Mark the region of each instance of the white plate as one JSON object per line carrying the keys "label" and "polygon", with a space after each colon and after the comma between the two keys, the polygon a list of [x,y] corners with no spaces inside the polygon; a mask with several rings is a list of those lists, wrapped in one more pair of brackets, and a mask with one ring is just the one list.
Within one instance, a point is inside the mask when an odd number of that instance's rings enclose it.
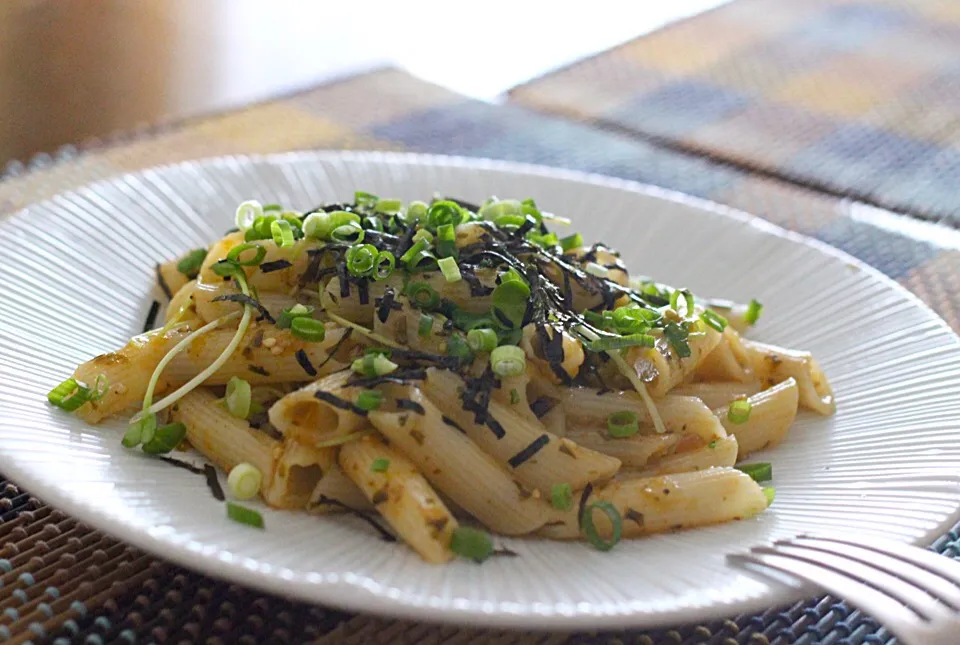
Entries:
{"label": "white plate", "polygon": [[[752,544],[802,532],[834,531],[857,535],[884,535],[909,542],[930,541],[953,524],[960,500],[960,343],[943,321],[901,287],[849,256],[746,215],[672,193],[613,179],[499,162],[395,154],[320,152],[259,158],[233,157],[154,169],[102,182],[36,205],[0,223],[0,471],[50,503],[111,534],[188,567],[277,593],[351,609],[420,619],[533,628],[609,628],[673,624],[764,608],[796,599],[798,590],[746,576],[725,563],[725,555]],[[489,195],[533,197],[546,209],[571,216],[586,237],[616,245],[632,270],[712,296],[763,301],[766,310],[756,338],[814,351],[836,390],[839,412],[832,420],[803,413],[785,443],[772,453],[778,498],[770,511],[751,521],[621,543],[612,553],[600,553],[585,545],[532,540],[502,540],[519,558],[495,558],[481,566],[462,561],[443,567],[427,565],[403,546],[385,544],[354,520],[265,511],[266,532],[229,522],[200,477],[120,447],[121,422],[91,428],[47,406],[44,394],[83,360],[118,346],[140,330],[154,290],[153,263],[214,240],[230,226],[236,204],[250,198],[305,207],[325,201],[350,199],[357,188],[407,200],[441,192],[477,202]]]}

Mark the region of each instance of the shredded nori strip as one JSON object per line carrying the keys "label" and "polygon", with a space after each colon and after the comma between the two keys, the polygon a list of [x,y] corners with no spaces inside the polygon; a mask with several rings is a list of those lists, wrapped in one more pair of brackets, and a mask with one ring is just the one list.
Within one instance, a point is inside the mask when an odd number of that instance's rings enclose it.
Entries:
{"label": "shredded nori strip", "polygon": [[584,488],[579,503],[577,516],[578,522],[578,527],[581,532],[583,529],[583,519],[588,499],[593,491],[593,483],[588,482]]}
{"label": "shredded nori strip", "polygon": [[396,537],[388,531],[372,516],[362,511],[349,506],[338,500],[321,495],[318,500],[316,505],[328,505],[340,508],[366,522],[373,527],[384,541],[389,542],[396,542]]}
{"label": "shredded nori strip", "polygon": [[205,464],[204,469],[204,476],[205,474],[207,484],[214,498],[220,501],[225,501],[225,495],[219,481],[216,469],[211,464]]}
{"label": "shredded nori strip", "polygon": [[398,409],[409,410],[417,414],[423,415],[425,412],[423,406],[416,402],[408,399],[396,399],[396,405]]}
{"label": "shredded nori strip", "polygon": [[[499,387],[499,382],[489,365],[479,378],[464,377],[466,386],[461,395],[461,400],[463,409],[474,414],[475,424],[485,424],[489,416],[488,409],[493,387]],[[496,427],[490,426],[499,439],[504,435],[502,426],[496,423]]]}
{"label": "shredded nori strip", "polygon": [[269,262],[265,262],[259,265],[259,268],[262,273],[269,273],[291,267],[292,263],[284,259],[281,259]]}
{"label": "shredded nori strip", "polygon": [[168,300],[172,300],[173,294],[171,290],[163,277],[161,270],[161,265],[157,264],[155,269],[156,277],[158,285]]}
{"label": "shredded nori strip", "polygon": [[502,439],[506,434],[506,432],[502,425],[491,415],[487,415],[485,420],[485,424],[493,433],[497,439]]}
{"label": "shredded nori strip", "polygon": [[357,281],[359,301],[361,305],[365,305],[369,304],[369,280],[365,278],[362,278]]}
{"label": "shredded nori strip", "polygon": [[153,329],[159,312],[160,303],[154,299],[151,304],[145,319],[143,331],[145,333]]}
{"label": "shredded nori strip", "polygon": [[422,368],[413,368],[409,369],[400,369],[385,375],[373,377],[366,377],[357,375],[348,380],[346,385],[370,388],[386,383],[404,384],[413,381],[421,381],[427,379],[426,370]]}
{"label": "shredded nori strip", "polygon": [[509,557],[517,557],[520,555],[518,553],[505,547],[501,547],[490,552],[490,556]]}
{"label": "shredded nori strip", "polygon": [[249,305],[256,309],[260,315],[256,320],[266,320],[272,324],[277,323],[268,310],[257,300],[252,297],[242,293],[235,293],[218,296],[212,299],[213,302],[224,301],[236,302],[245,305]]}
{"label": "shredded nori strip", "polygon": [[443,414],[442,420],[445,424],[456,429],[461,433],[465,434],[465,430],[455,421],[449,417]]}
{"label": "shredded nori strip", "polygon": [[315,391],[314,397],[331,405],[337,408],[350,411],[360,416],[367,416],[368,411],[361,408],[352,402],[341,398],[331,393],[322,391]]}
{"label": "shredded nori strip", "polygon": [[623,518],[634,522],[639,526],[637,527],[643,528],[645,522],[644,515],[632,508],[628,507]]}
{"label": "shredded nori strip", "polygon": [[254,364],[248,364],[247,369],[251,372],[265,377],[269,377],[271,373],[264,368],[258,365]]}
{"label": "shredded nori strip", "polygon": [[312,364],[306,352],[302,349],[298,349],[295,355],[298,362],[303,369],[309,376],[313,377],[317,376],[317,370]]}
{"label": "shredded nori strip", "polygon": [[340,260],[337,266],[337,270],[340,286],[340,295],[343,299],[349,297],[350,293],[350,288],[348,271],[346,263]]}
{"label": "shredded nori strip", "polygon": [[549,443],[550,439],[548,434],[542,434],[529,445],[508,460],[509,465],[514,468],[517,468],[533,457],[543,448]]}
{"label": "shredded nori strip", "polygon": [[347,329],[344,334],[331,349],[324,361],[317,367],[318,370],[323,368],[334,357],[341,347],[353,333],[354,329],[352,327]]}
{"label": "shredded nori strip", "polygon": [[389,317],[391,310],[402,310],[402,304],[396,301],[396,297],[395,290],[391,287],[387,287],[383,296],[374,300],[377,308],[377,316],[381,323],[386,323]]}
{"label": "shredded nori strip", "polygon": [[198,475],[205,475],[205,469],[186,462],[166,456],[160,456],[159,458],[163,461],[177,467],[181,468]]}
{"label": "shredded nori strip", "polygon": [[530,409],[538,419],[542,418],[558,404],[557,400],[545,396],[537,399],[530,405]]}
{"label": "shredded nori strip", "polygon": [[460,269],[462,279],[469,284],[471,296],[476,297],[482,297],[490,295],[493,291],[493,287],[487,287],[482,284],[479,278],[475,273],[475,267],[461,264]]}

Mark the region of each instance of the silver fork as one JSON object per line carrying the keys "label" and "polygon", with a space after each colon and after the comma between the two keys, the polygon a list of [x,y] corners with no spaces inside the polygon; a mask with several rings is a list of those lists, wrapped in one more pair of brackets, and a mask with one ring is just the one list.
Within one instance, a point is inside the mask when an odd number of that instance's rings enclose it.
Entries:
{"label": "silver fork", "polygon": [[880,621],[906,645],[957,645],[960,641],[960,562],[917,547],[879,539],[852,540],[843,538],[802,536],[752,548],[749,553],[728,555],[730,560],[759,572],[766,568],[781,572],[817,586],[851,603]]}

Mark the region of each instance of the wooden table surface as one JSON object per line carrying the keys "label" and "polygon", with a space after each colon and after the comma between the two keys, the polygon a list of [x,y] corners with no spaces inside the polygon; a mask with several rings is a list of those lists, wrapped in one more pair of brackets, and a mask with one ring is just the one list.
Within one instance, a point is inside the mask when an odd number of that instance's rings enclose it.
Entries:
{"label": "wooden table surface", "polygon": [[425,79],[472,97],[493,101],[508,88],[564,64],[605,49],[680,18],[721,4],[723,0],[673,0],[669,2],[604,0],[564,5],[540,0],[491,0],[472,4],[433,0],[332,2],[301,0],[6,0],[0,3],[0,170],[5,162],[141,125],[216,112],[306,88],[327,80],[384,64],[393,64]]}

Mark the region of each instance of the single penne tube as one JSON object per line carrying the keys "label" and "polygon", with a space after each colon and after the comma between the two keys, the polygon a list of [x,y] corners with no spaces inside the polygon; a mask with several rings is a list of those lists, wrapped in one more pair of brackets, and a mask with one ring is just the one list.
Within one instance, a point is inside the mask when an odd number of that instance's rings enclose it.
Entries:
{"label": "single penne tube", "polygon": [[698,471],[713,467],[730,467],[736,463],[738,454],[738,441],[733,435],[713,441],[706,445],[701,445],[693,449],[682,451],[678,450],[672,454],[653,460],[638,472],[638,476],[650,476]]}
{"label": "single penne tube", "polygon": [[752,341],[743,341],[755,377],[768,387],[792,377],[796,380],[799,397],[799,405],[825,416],[833,415],[836,408],[834,393],[825,375],[817,362],[810,353]]}
{"label": "single penne tube", "polygon": [[795,378],[789,378],[774,386],[746,398],[750,405],[749,417],[741,423],[736,423],[730,419],[728,405],[715,409],[715,413],[728,432],[736,437],[739,445],[739,458],[741,459],[754,452],[776,446],[783,440],[796,417],[799,399],[799,389]]}
{"label": "single penne tube", "polygon": [[431,486],[411,461],[398,451],[387,446],[378,436],[368,436],[361,439],[344,444],[339,453],[339,463],[342,470],[356,485],[402,539],[426,561],[432,563],[444,563],[455,557],[450,548],[451,536],[459,524]]}
{"label": "single penne tube", "polygon": [[725,329],[717,346],[705,356],[695,372],[694,379],[700,381],[735,381],[746,383],[756,380],[743,340],[738,332],[732,327],[728,325]]}
{"label": "single penne tube", "polygon": [[620,462],[615,458],[578,446],[575,442],[552,435],[538,420],[533,421],[492,399],[485,408],[485,421],[477,424],[475,411],[466,409],[464,402],[467,386],[459,376],[449,371],[430,368],[422,385],[423,391],[447,417],[453,419],[472,441],[503,466],[520,482],[529,488],[548,493],[554,484],[567,483],[576,490],[587,483],[612,477],[620,467]]}
{"label": "single penne tube", "polygon": [[309,501],[312,493],[326,471],[330,469],[336,461],[336,448],[317,448],[289,439],[284,441],[275,463],[273,478],[265,484],[262,490],[262,496],[267,503],[276,508],[297,510],[305,508]]}
{"label": "single penne tube", "polygon": [[[574,427],[578,425],[606,427],[609,416],[615,412],[628,411],[637,415],[641,433],[651,434],[656,432],[648,409],[638,394],[630,391],[606,392],[589,388],[575,388],[560,388],[559,395],[567,420],[568,427]],[[711,410],[698,398],[671,394],[654,402],[668,433],[693,434],[699,437],[706,443],[726,436],[726,432]]]}
{"label": "single penne tube", "polygon": [[141,404],[153,371],[165,354],[191,332],[191,325],[182,325],[163,333],[155,332],[135,336],[120,350],[101,355],[87,361],[78,366],[73,376],[78,381],[92,387],[100,378],[108,386],[101,400],[86,403],[74,413],[88,423],[97,423],[103,419]]}
{"label": "single penne tube", "polygon": [[[767,508],[768,500],[762,488],[747,475],[733,468],[710,468],[705,470],[613,482],[593,492],[586,502],[587,509],[593,501],[606,501],[613,505],[621,516],[623,537],[633,537],[745,519],[754,516]],[[578,521],[579,505],[575,503],[570,510],[556,513],[555,517],[537,533],[555,539],[575,539],[583,537]],[[600,536],[608,538],[613,527],[605,513],[593,510],[591,517]]]}
{"label": "single penne tube", "polygon": [[[201,317],[207,321],[216,319],[235,311],[240,306],[237,302],[217,299],[236,295],[241,292],[235,287],[233,282],[222,282],[214,285],[204,284],[198,286],[195,282],[193,294],[196,301],[205,303],[201,305],[194,303],[194,309],[200,307],[202,311]],[[256,300],[270,313],[274,320],[278,319],[284,309],[292,307],[298,303],[297,297],[288,293],[276,291],[258,290]],[[321,311],[316,311],[314,317],[319,317]]]}
{"label": "single penne tube", "polygon": [[447,421],[432,401],[416,388],[410,388],[406,395],[422,412],[407,410],[392,412],[376,410],[368,415],[371,423],[390,441],[390,445],[402,452],[437,489],[491,530],[506,535],[519,535],[533,532],[545,523],[551,511],[548,502],[523,488],[497,463],[466,436],[463,432]]}
{"label": "single penne tube", "polygon": [[708,382],[692,382],[679,385],[671,390],[671,395],[689,396],[698,398],[712,410],[726,405],[734,400],[751,396],[761,391],[762,387],[759,381],[744,382],[732,381],[710,381]]}
{"label": "single penne tube", "polygon": [[578,426],[568,428],[566,436],[579,445],[616,458],[620,460],[623,468],[637,469],[646,466],[649,462],[674,451],[679,443],[687,437],[696,439],[698,445],[702,445],[702,441],[693,435],[683,435],[671,432],[666,433],[638,434],[629,437],[619,438],[612,438],[606,428]]}
{"label": "single penne tube", "polygon": [[190,281],[189,277],[179,271],[178,267],[179,259],[160,263],[156,267],[156,272],[157,280],[165,294],[176,294],[185,285]]}
{"label": "single penne tube", "polygon": [[[341,344],[347,330],[333,323],[327,323],[323,341],[310,342],[297,338],[290,329],[282,329],[265,322],[252,324],[231,356],[205,383],[209,385],[225,384],[234,375],[256,384],[270,384],[298,382],[321,377],[349,366],[350,351],[354,346],[350,339]],[[216,360],[234,337],[236,330],[235,326],[216,329],[197,339],[185,350],[172,359],[163,374],[163,379],[173,386],[183,383],[200,373]],[[336,356],[329,354],[336,349]]]}
{"label": "single penne tube", "polygon": [[687,340],[691,355],[681,358],[671,343],[662,335],[656,333],[656,342],[654,347],[635,347],[628,350],[624,360],[634,369],[638,377],[646,384],[648,392],[655,398],[663,397],[674,387],[696,372],[703,359],[713,351],[719,343],[722,335],[708,325],[701,325],[702,331],[690,334]]}
{"label": "single penne tube", "polygon": [[360,430],[366,426],[365,412],[356,406],[355,401],[365,387],[348,385],[348,381],[355,376],[350,370],[344,370],[326,376],[282,397],[269,409],[269,420],[286,437],[293,438],[303,443],[314,445],[345,437]]}
{"label": "single penne tube", "polygon": [[351,479],[344,474],[339,465],[336,461],[325,471],[312,492],[307,507],[308,512],[316,514],[328,514],[344,512],[347,508],[359,511],[370,511],[374,510],[373,506],[364,494]]}
{"label": "single penne tube", "polygon": [[240,463],[248,463],[257,468],[262,476],[262,489],[268,487],[274,478],[274,466],[283,448],[282,444],[259,430],[252,428],[245,420],[234,417],[218,401],[214,394],[201,388],[187,394],[170,408],[170,421],[182,423],[186,428],[186,438],[195,449],[227,473]]}

